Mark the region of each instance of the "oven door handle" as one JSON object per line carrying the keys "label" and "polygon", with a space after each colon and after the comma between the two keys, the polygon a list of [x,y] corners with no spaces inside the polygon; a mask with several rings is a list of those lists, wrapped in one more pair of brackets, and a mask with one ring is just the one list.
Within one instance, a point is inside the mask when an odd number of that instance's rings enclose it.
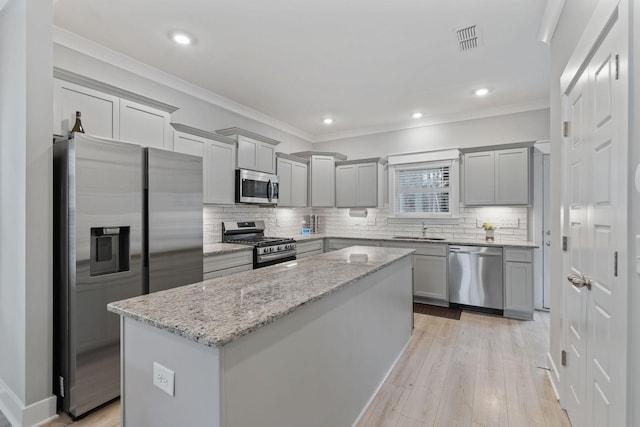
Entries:
{"label": "oven door handle", "polygon": [[294,248],[293,250],[285,251],[272,254],[262,255],[258,255],[257,257],[257,261],[260,262],[265,262],[273,260],[293,256],[291,255],[296,255],[297,252]]}

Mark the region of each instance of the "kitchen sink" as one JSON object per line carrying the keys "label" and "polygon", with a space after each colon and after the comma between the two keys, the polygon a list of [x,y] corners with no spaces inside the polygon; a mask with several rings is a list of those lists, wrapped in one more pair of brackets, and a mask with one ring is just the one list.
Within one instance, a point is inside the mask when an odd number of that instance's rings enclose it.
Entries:
{"label": "kitchen sink", "polygon": [[443,241],[447,240],[445,238],[433,237],[422,237],[402,236],[394,236],[393,239],[409,240],[426,241],[432,241],[434,242]]}

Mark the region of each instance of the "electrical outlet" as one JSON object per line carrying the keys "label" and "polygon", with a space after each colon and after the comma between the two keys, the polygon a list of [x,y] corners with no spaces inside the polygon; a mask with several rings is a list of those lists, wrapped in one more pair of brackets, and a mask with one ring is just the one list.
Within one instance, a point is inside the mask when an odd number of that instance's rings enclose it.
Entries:
{"label": "electrical outlet", "polygon": [[519,228],[519,220],[520,219],[517,218],[513,219],[501,219],[499,223],[500,224],[500,228],[508,228],[515,229]]}
{"label": "electrical outlet", "polygon": [[485,218],[480,218],[479,216],[476,220],[476,227],[478,228],[482,228],[482,224],[485,222],[487,222],[483,219]]}
{"label": "electrical outlet", "polygon": [[153,385],[157,387],[169,395],[174,397],[174,371],[173,371],[163,366],[154,361],[153,366]]}

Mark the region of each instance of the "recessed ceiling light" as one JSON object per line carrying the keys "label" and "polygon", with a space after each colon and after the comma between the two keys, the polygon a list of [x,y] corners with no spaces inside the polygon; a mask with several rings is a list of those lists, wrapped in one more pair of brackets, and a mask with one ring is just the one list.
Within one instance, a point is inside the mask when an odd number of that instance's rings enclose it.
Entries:
{"label": "recessed ceiling light", "polygon": [[189,35],[183,32],[174,32],[171,37],[173,41],[181,45],[189,45],[193,42],[193,38]]}
{"label": "recessed ceiling light", "polygon": [[420,112],[415,112],[417,113],[413,113],[412,116],[415,120],[416,119],[422,118],[423,114]]}
{"label": "recessed ceiling light", "polygon": [[323,121],[324,124],[329,125],[333,123],[335,121],[331,118],[325,118]]}
{"label": "recessed ceiling light", "polygon": [[476,96],[484,96],[488,94],[489,93],[489,89],[485,88],[480,88],[482,89],[478,89],[474,92]]}

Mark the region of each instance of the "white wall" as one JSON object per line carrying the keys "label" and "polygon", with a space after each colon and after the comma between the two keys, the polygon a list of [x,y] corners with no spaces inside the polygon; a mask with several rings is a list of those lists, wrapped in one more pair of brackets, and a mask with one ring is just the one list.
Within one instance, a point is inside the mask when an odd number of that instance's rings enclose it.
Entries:
{"label": "white wall", "polygon": [[315,151],[334,151],[344,154],[350,159],[373,157],[385,157],[390,154],[414,152],[447,148],[467,148],[545,140],[549,140],[549,109],[543,109],[525,112],[442,124],[370,135],[317,143],[312,146]]}
{"label": "white wall", "polygon": [[55,415],[55,399],[52,395],[52,228],[51,217],[52,207],[51,182],[52,63],[51,41],[53,12],[51,0],[9,0],[0,13],[0,136],[0,260],[0,408],[14,426],[32,425]]}
{"label": "white wall", "polygon": [[[293,135],[217,106],[200,98],[195,97],[112,64],[64,46],[54,43],[54,67],[81,75],[179,108],[171,116],[171,121],[187,125],[207,131],[213,132],[218,129],[233,127],[240,127],[282,142],[275,149],[281,152],[305,151],[311,149],[311,143]],[[109,54],[121,59],[122,64],[127,64],[133,60],[110,50]],[[100,55],[102,47],[95,47],[96,56]],[[167,75],[167,80],[178,80]]]}
{"label": "white wall", "polygon": [[[562,154],[560,77],[579,39],[597,4],[597,0],[566,0],[565,5],[551,43],[550,108],[551,172],[550,187],[551,245],[550,268],[551,272],[550,281],[551,304],[550,327],[550,356],[557,370],[561,367],[562,309],[563,304],[562,289],[564,282],[562,270],[561,227],[561,207]],[[557,388],[561,389],[561,383],[560,372],[553,372]]]}

